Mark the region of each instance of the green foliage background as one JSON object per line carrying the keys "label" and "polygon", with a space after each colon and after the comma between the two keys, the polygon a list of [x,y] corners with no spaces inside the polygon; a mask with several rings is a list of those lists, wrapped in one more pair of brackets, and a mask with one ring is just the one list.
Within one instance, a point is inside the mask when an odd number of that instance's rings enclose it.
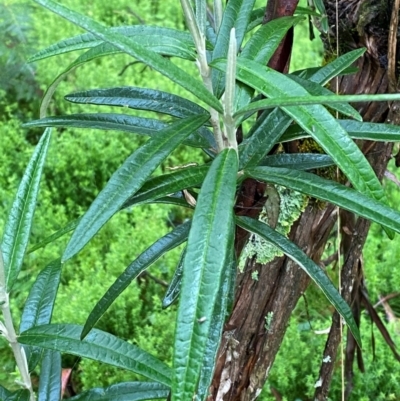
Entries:
{"label": "green foliage background", "polygon": [[[51,59],[40,65],[24,66],[25,59],[35,51],[66,37],[80,33],[76,28],[54,15],[25,1],[4,0],[0,5],[0,67],[11,77],[0,82],[0,234],[20,178],[42,131],[21,129],[21,123],[37,117],[40,96],[56,75],[77,57],[75,53]],[[32,246],[83,213],[117,167],[143,139],[122,133],[63,129],[54,134],[45,169],[31,240]],[[164,206],[143,206],[118,213],[83,252],[65,265],[54,314],[54,322],[84,323],[89,312],[105,290],[135,257],[163,233],[187,217],[176,209]],[[260,399],[264,401],[274,400],[269,387],[275,388],[287,400],[307,400],[313,395],[326,336],[314,334],[314,330],[329,328],[330,312],[327,302],[314,287],[307,291],[308,307],[301,300],[293,316],[281,349]],[[145,276],[134,281],[99,323],[98,327],[141,346],[166,361],[170,360],[176,308],[161,311],[161,300],[166,289]],[[84,107],[63,102],[63,95],[82,89],[129,85],[174,91],[170,84],[158,74],[138,63],[126,67],[132,60],[127,56],[120,55],[94,61],[70,74],[57,91],[50,109],[52,114],[88,111],[95,111],[97,106]],[[135,1],[121,0],[117,3],[104,1],[87,2],[69,0],[62,3],[109,25],[148,23],[183,29],[179,2]],[[375,333],[376,355],[373,359],[369,318],[364,315],[362,324],[366,367],[366,374],[357,373],[352,400],[375,400],[400,399],[400,387],[395,377],[400,368],[378,333]],[[374,304],[380,296],[399,291],[400,270],[396,268],[400,250],[399,237],[389,244],[380,227],[373,226],[365,251],[365,269],[371,299]],[[12,295],[14,317],[18,318],[31,284],[38,273],[50,261],[60,256],[66,244],[66,238],[28,255],[23,271]],[[73,383],[77,391],[97,386],[105,386],[119,381],[136,379],[130,374],[86,360],[79,361],[66,355],[63,361],[64,367],[75,367]],[[292,70],[318,65],[321,60],[321,43],[317,40],[309,42],[307,21],[295,29],[295,50],[292,60]],[[5,341],[0,340],[0,383],[10,388],[16,375],[11,353]],[[162,258],[150,269],[150,273],[168,283],[179,256],[178,248],[166,258]],[[184,147],[174,153],[161,169],[200,160],[202,154]],[[340,396],[340,370],[338,366],[331,393],[332,401]],[[398,188],[391,184],[386,187],[394,206],[400,202]],[[398,343],[400,328],[393,323],[387,326]],[[112,111],[128,112],[121,108]]]}

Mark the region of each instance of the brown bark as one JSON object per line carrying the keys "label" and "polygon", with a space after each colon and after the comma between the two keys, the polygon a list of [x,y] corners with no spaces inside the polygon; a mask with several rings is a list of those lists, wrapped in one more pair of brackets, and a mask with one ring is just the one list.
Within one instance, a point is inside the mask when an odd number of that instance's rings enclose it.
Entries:
{"label": "brown bark", "polygon": [[[307,288],[310,279],[296,264],[286,257],[280,257],[265,265],[259,265],[253,260],[248,260],[243,273],[239,274],[234,307],[231,315],[225,326],[208,401],[246,401],[255,400],[261,391],[282,341],[291,314],[298,300]],[[339,17],[341,33],[341,48],[343,52],[367,45],[368,51],[358,62],[359,71],[356,75],[346,76],[339,80],[339,93],[381,93],[389,91],[385,60],[387,49],[387,31],[385,38],[383,26],[376,27],[372,24],[378,20],[381,25],[384,18],[374,9],[372,19],[368,19],[368,11],[357,1],[338,1],[342,8]],[[337,218],[335,208],[329,205],[322,211],[311,202],[300,218],[291,229],[290,238],[315,261],[319,263],[330,232]],[[370,224],[361,218],[356,221],[348,216],[342,219],[346,229],[342,231],[345,262],[343,267],[342,290],[345,297],[349,302],[354,301],[353,308],[356,314],[360,307],[355,300],[355,286],[362,283],[362,272],[360,268],[360,256]],[[333,317],[332,330],[323,357],[329,355],[332,361],[321,365],[320,375],[323,379],[323,386],[316,390],[315,399],[325,400],[328,392],[335,358],[340,339],[338,314]],[[238,198],[240,214],[255,217],[263,204],[263,185],[253,180],[247,180]],[[391,151],[391,144],[360,143],[379,178],[383,176]],[[383,122],[388,116],[388,103],[371,103],[356,105],[366,121]],[[265,22],[280,15],[291,15],[295,3],[287,0],[270,0],[266,11]],[[269,65],[280,71],[286,71],[290,57],[291,39],[289,35],[283,42]],[[245,232],[238,230],[236,248],[240,252],[247,238]],[[348,364],[352,365],[355,346],[349,338]],[[336,17],[328,3],[329,26],[334,28]],[[265,327],[265,317],[273,312],[270,326]],[[327,49],[331,49],[334,39],[330,38],[326,40]],[[258,282],[252,278],[252,272],[258,270]],[[352,371],[348,366],[347,372],[349,379]]]}

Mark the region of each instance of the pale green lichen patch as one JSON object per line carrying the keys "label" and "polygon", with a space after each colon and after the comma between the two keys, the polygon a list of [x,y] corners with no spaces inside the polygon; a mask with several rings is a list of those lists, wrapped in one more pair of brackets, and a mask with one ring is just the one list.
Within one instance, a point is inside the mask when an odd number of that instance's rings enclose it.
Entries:
{"label": "pale green lichen patch", "polygon": [[[280,233],[287,236],[293,223],[298,219],[307,206],[308,201],[308,197],[296,191],[280,186],[275,186],[280,199],[279,204],[279,217],[275,229]],[[239,266],[240,272],[243,272],[245,264],[247,258],[251,258],[255,257],[258,263],[264,264],[269,262],[278,256],[282,256],[283,254],[279,249],[257,235],[252,234],[240,257]],[[269,211],[269,204],[267,201],[259,217],[259,220],[267,224],[271,221],[270,215],[275,213],[277,211]]]}

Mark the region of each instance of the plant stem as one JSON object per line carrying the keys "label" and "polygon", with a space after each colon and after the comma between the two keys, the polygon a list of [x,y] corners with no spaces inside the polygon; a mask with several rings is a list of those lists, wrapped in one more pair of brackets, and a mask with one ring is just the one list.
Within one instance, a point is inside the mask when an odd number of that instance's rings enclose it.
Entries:
{"label": "plant stem", "polygon": [[35,396],[32,387],[26,356],[23,348],[18,342],[12,318],[9,302],[9,295],[6,290],[4,263],[2,252],[0,248],[0,305],[4,318],[4,325],[0,326],[3,332],[2,334],[7,340],[12,348],[17,365],[21,375],[23,386],[30,391],[30,401],[35,401]]}
{"label": "plant stem", "polygon": [[[208,66],[206,49],[206,40],[204,35],[197,24],[193,10],[189,0],[181,0],[182,11],[184,12],[185,20],[194,41],[197,53],[197,65],[205,87],[207,88],[209,92],[213,94],[213,90],[211,76],[211,68]],[[219,120],[219,114],[215,109],[211,108],[209,110],[211,116],[210,120],[213,130],[214,135],[219,151],[226,147],[224,143]]]}

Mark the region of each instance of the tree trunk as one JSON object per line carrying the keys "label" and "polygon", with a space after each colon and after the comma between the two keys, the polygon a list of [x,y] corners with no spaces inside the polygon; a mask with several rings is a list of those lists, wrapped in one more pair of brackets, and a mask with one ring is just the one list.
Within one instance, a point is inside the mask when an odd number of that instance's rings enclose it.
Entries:
{"label": "tree trunk", "polygon": [[[309,283],[309,278],[296,264],[286,257],[280,257],[264,265],[258,264],[254,259],[248,260],[243,273],[239,274],[233,311],[225,326],[217,360],[209,401],[254,401],[260,393],[279,349],[292,312]],[[341,78],[338,83],[340,93],[383,93],[389,90],[388,69],[388,30],[392,9],[382,0],[368,2],[339,0],[339,41],[341,54],[366,45],[367,51],[357,64],[359,73]],[[337,220],[337,209],[329,204],[323,211],[312,200],[299,219],[291,228],[290,237],[314,262],[319,263],[330,233]],[[359,294],[361,281],[359,260],[370,224],[362,219],[357,220],[348,213],[342,214],[342,246],[344,254],[342,286],[343,295],[350,304]],[[336,313],[333,318],[333,325],[324,354],[331,356],[331,363],[322,364],[320,375],[322,386],[316,389],[315,398],[324,401],[328,393],[336,353],[340,338],[340,321]],[[242,209],[236,213],[255,217],[263,204],[265,188],[254,180],[246,180],[238,200]],[[391,144],[373,143],[366,141],[360,145],[378,176],[382,178],[391,154]],[[389,105],[385,103],[356,105],[366,121],[384,122],[387,118],[398,121],[394,111],[389,117]],[[269,0],[265,21],[284,15],[291,15],[298,2],[291,0]],[[292,43],[290,31],[269,66],[286,73]],[[336,31],[336,15],[335,4],[325,3],[332,33]],[[235,248],[239,254],[247,238],[243,231],[238,230]],[[324,37],[327,54],[331,54],[336,42],[334,35]],[[348,360],[347,377],[351,380],[351,369],[355,346],[348,350]],[[265,316],[271,316],[269,324],[265,324]],[[258,271],[258,281],[251,274]],[[290,150],[296,149],[296,144],[292,144]],[[354,305],[355,314],[359,313]],[[351,346],[351,337],[348,342]]]}

